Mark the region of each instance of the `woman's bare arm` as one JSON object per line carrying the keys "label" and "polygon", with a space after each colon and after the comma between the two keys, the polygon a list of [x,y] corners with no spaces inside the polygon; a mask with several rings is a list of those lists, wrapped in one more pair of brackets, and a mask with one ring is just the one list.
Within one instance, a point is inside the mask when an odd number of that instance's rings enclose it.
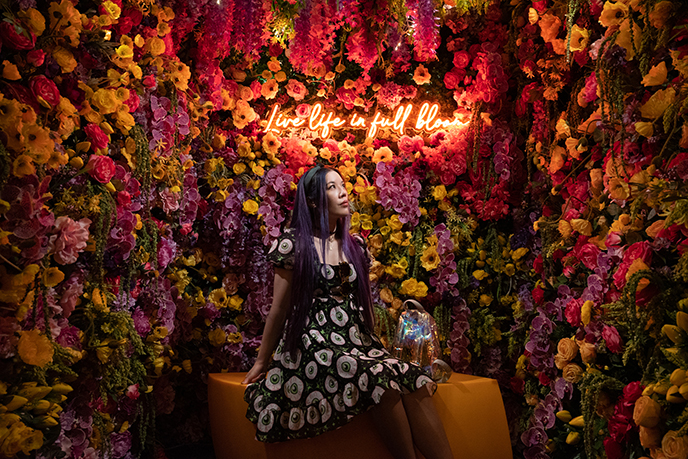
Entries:
{"label": "woman's bare arm", "polygon": [[280,268],[275,268],[275,275],[272,305],[267,317],[262,340],[256,361],[251,369],[247,374],[242,383],[249,384],[257,381],[263,376],[268,365],[273,352],[281,336],[287,315],[290,309],[290,300],[292,276],[293,271]]}

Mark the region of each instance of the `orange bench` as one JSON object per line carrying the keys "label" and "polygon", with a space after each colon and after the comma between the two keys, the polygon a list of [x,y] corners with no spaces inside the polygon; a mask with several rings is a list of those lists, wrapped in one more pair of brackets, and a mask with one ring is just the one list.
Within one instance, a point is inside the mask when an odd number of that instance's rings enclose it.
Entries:
{"label": "orange bench", "polygon": [[[310,439],[296,440],[279,443],[263,443],[255,440],[255,426],[245,418],[247,406],[243,399],[244,387],[241,383],[246,373],[217,373],[209,375],[208,394],[211,428],[216,459],[368,459],[392,459],[378,435],[369,413],[363,413],[341,428]],[[449,439],[454,457],[464,459],[507,459],[513,457],[505,412],[500,392],[496,380],[454,373],[447,383],[440,384],[433,399]]]}

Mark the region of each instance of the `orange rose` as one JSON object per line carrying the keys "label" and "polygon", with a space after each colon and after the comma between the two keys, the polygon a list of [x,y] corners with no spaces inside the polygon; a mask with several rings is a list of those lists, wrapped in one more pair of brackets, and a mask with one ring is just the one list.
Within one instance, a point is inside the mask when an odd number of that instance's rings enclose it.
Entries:
{"label": "orange rose", "polygon": [[579,382],[582,378],[584,370],[578,365],[574,363],[569,363],[563,370],[563,377],[567,382],[575,383]]}
{"label": "orange rose", "polygon": [[579,350],[583,363],[592,363],[596,358],[596,349],[595,345],[584,341],[578,341]]}
{"label": "orange rose", "polygon": [[578,352],[578,346],[574,340],[568,338],[564,338],[559,341],[557,348],[559,354],[565,359],[570,361],[574,359]]}
{"label": "orange rose", "polygon": [[661,446],[662,438],[662,434],[660,428],[651,428],[640,426],[639,433],[640,442],[642,447],[647,449],[652,448],[656,448]]}
{"label": "orange rose", "polygon": [[660,420],[661,412],[661,406],[649,396],[641,396],[635,403],[633,418],[636,425],[651,428],[656,427]]}
{"label": "orange rose", "polygon": [[662,440],[662,451],[667,459],[688,459],[688,436],[678,436],[676,431],[668,431]]}

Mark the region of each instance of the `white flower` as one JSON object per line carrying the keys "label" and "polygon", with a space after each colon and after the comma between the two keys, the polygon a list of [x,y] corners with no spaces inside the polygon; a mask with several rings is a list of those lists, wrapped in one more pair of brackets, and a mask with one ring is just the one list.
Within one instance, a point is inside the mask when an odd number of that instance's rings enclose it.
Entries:
{"label": "white flower", "polygon": [[346,406],[343,399],[342,394],[338,393],[333,397],[333,402],[334,408],[338,411],[342,412],[346,410]]}
{"label": "white flower", "polygon": [[426,375],[422,375],[417,378],[415,383],[416,387],[417,388],[421,388],[423,385],[428,384],[434,384],[434,383],[431,378]]}
{"label": "white flower", "polygon": [[373,391],[371,395],[371,397],[376,404],[379,403],[381,398],[385,391],[382,387],[378,386],[376,386]]}
{"label": "white flower", "polygon": [[264,407],[265,402],[264,401],[264,397],[263,395],[259,395],[254,401],[254,410],[258,412],[261,412]]}
{"label": "white flower", "polygon": [[343,401],[346,406],[351,407],[356,404],[359,398],[359,393],[358,389],[355,384],[350,382],[345,385],[343,393]]}
{"label": "white flower", "polygon": [[324,311],[321,310],[316,313],[316,320],[320,326],[322,326],[326,323],[327,319],[325,314]]}
{"label": "white flower", "polygon": [[305,419],[303,415],[303,411],[297,407],[291,409],[289,416],[288,428],[291,430],[298,430],[302,428],[305,423]]}
{"label": "white flower", "polygon": [[319,409],[321,418],[321,422],[324,423],[330,418],[332,413],[332,409],[330,404],[327,399],[321,399],[319,405]]}
{"label": "white flower", "polygon": [[297,349],[295,358],[292,360],[291,353],[287,352],[288,353],[283,354],[282,361],[283,365],[288,369],[294,370],[298,368],[300,364],[301,356],[301,351]]}
{"label": "white flower", "polygon": [[283,380],[282,371],[280,368],[276,367],[267,372],[266,378],[266,386],[269,390],[274,391],[281,389]]}
{"label": "white flower", "polygon": [[385,355],[385,351],[384,353],[382,350],[376,349],[372,349],[368,352],[368,356],[371,357],[376,358]]}
{"label": "white flower", "polygon": [[345,325],[348,320],[348,314],[340,307],[338,306],[330,310],[330,317],[333,322],[340,327]]}
{"label": "white flower", "polygon": [[316,377],[318,372],[318,370],[317,363],[314,361],[310,361],[306,366],[305,370],[306,376],[308,379],[312,379]]}
{"label": "white flower", "polygon": [[280,242],[279,246],[278,251],[283,254],[287,254],[291,252],[293,248],[293,244],[291,240],[287,238],[285,238]]}
{"label": "white flower", "polygon": [[257,424],[257,429],[264,433],[269,431],[272,427],[274,423],[274,415],[276,411],[280,411],[278,405],[273,403],[269,405],[259,413],[259,416]]}
{"label": "white flower", "polygon": [[330,375],[329,374],[326,378],[325,383],[325,388],[328,392],[332,393],[335,393],[338,389],[338,382],[335,378]]}
{"label": "white flower", "polygon": [[284,387],[284,391],[286,396],[292,401],[298,401],[301,397],[303,390],[303,382],[296,376],[292,376],[286,383]]}
{"label": "white flower", "polygon": [[372,367],[370,368],[370,372],[375,375],[376,375],[382,371],[384,367],[383,366],[381,363],[377,363]]}
{"label": "white flower", "polygon": [[341,335],[333,331],[330,335],[330,339],[332,343],[339,346],[344,345],[346,341],[345,340]]}
{"label": "white flower", "polygon": [[314,340],[319,343],[325,343],[325,340],[321,333],[317,330],[310,330],[309,333]]}
{"label": "white flower", "polygon": [[302,341],[306,350],[310,347],[311,343],[311,340],[309,336],[305,334],[303,335],[302,336]]}
{"label": "white flower", "polygon": [[309,406],[315,404],[317,405],[324,397],[322,393],[321,392],[316,390],[312,392],[307,396],[306,401],[306,405]]}
{"label": "white flower", "polygon": [[341,357],[337,361],[337,367],[338,373],[341,377],[346,378],[351,378],[355,375],[357,368],[357,361],[352,357],[346,355]]}
{"label": "white flower", "polygon": [[307,421],[311,424],[316,424],[319,422],[320,418],[320,413],[318,407],[314,406],[309,406],[307,410]]}
{"label": "white flower", "polygon": [[349,337],[353,344],[357,346],[361,346],[362,342],[360,338],[359,333],[358,327],[355,325],[349,329]]}
{"label": "white flower", "polygon": [[333,352],[332,350],[328,349],[322,349],[324,350],[317,351],[315,354],[316,361],[321,364],[325,366],[330,366],[332,362]]}
{"label": "white flower", "polygon": [[368,384],[369,380],[368,375],[367,373],[363,373],[359,378],[358,383],[358,385],[361,391],[367,391],[368,389]]}

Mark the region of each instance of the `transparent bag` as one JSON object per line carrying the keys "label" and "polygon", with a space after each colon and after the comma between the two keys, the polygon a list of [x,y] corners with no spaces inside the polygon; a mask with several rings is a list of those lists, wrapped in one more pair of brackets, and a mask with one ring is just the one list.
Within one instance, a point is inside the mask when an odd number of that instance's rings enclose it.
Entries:
{"label": "transparent bag", "polygon": [[449,377],[452,371],[445,362],[439,359],[441,352],[436,324],[434,319],[416,300],[406,300],[402,307],[403,311],[400,316],[391,348],[391,354],[398,359],[417,364],[430,373],[436,382],[445,382]]}

